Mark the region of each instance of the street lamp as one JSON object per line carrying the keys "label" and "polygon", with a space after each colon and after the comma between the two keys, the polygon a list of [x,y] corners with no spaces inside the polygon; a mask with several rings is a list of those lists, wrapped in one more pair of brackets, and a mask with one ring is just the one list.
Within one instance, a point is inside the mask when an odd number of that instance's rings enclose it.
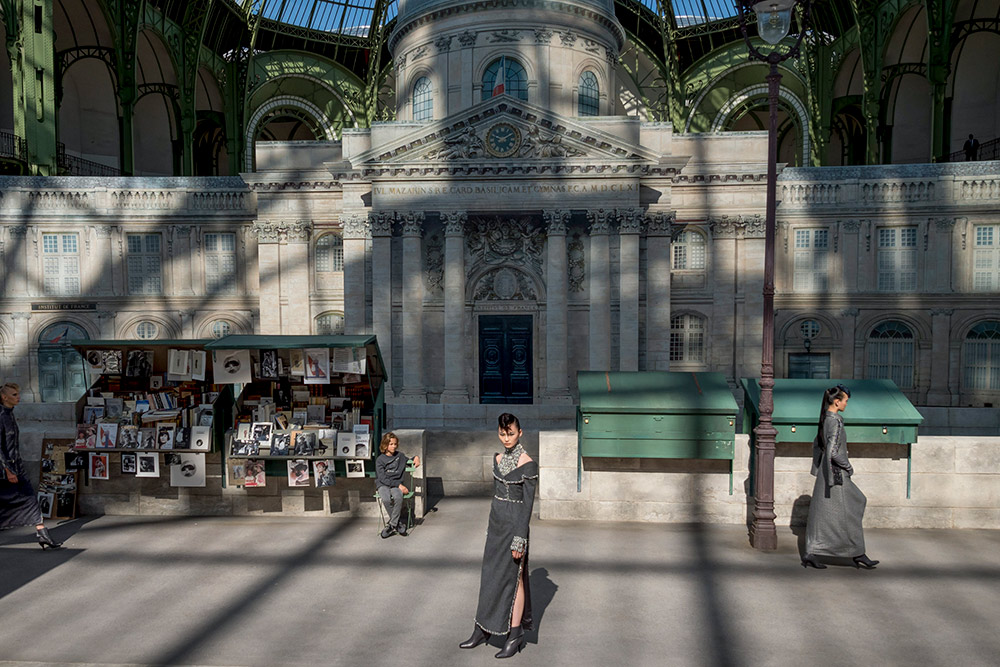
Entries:
{"label": "street lamp", "polygon": [[[805,35],[809,16],[810,0],[738,0],[740,27],[751,57],[768,64],[770,72],[767,76],[769,109],[768,160],[763,301],[763,331],[759,412],[759,423],[755,429],[754,466],[754,504],[749,534],[752,547],[763,550],[777,549],[777,535],[774,520],[774,462],[776,429],[772,425],[774,373],[774,270],[777,142],[777,103],[781,76],[777,66],[785,60],[799,55],[799,47]],[[792,11],[797,4],[803,7],[798,23],[798,34],[791,48],[775,48],[763,54],[751,41],[747,27],[750,12],[756,13],[759,35],[768,44],[777,46],[788,35]]]}

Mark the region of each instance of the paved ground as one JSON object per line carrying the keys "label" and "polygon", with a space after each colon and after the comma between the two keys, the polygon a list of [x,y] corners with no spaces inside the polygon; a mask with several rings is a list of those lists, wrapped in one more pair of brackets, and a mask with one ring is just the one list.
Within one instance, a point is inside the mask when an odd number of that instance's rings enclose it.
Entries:
{"label": "paved ground", "polygon": [[[15,663],[265,665],[493,665],[496,648],[457,649],[472,628],[488,505],[487,499],[443,499],[409,538],[378,539],[376,523],[369,519],[201,518],[159,519],[104,517],[68,522],[52,530],[68,548],[42,552],[25,529],[0,532],[0,660]],[[745,530],[738,526],[705,527],[538,521],[532,526],[530,574],[538,622],[524,651],[507,664],[558,666],[675,665],[946,665],[950,667],[1000,664],[1000,531],[871,530],[867,534],[869,554],[884,561],[875,572],[835,566],[820,572],[799,566],[796,535],[783,528],[778,553],[762,554],[748,548]]]}

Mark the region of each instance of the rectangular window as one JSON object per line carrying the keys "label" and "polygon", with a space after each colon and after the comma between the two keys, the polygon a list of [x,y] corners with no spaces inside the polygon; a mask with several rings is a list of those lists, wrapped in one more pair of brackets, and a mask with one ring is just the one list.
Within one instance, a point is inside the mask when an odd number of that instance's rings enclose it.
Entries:
{"label": "rectangular window", "polygon": [[793,286],[795,291],[822,292],[828,290],[828,267],[829,233],[827,229],[795,229],[794,268]]}
{"label": "rectangular window", "polygon": [[234,233],[207,233],[205,237],[205,259],[206,289],[209,294],[236,294],[236,239]]}
{"label": "rectangular window", "polygon": [[975,233],[973,287],[974,291],[1000,291],[1000,226],[992,226],[982,225],[975,227]]}
{"label": "rectangular window", "polygon": [[162,293],[161,264],[161,249],[160,236],[156,234],[127,234],[128,255],[127,260],[129,294],[148,294],[153,295]]}
{"label": "rectangular window", "polygon": [[80,295],[80,267],[77,234],[73,234],[43,234],[42,242],[43,250],[43,291],[45,295],[54,296]]}
{"label": "rectangular window", "polygon": [[878,249],[877,256],[878,278],[878,291],[911,292],[917,290],[917,227],[884,227],[878,229]]}

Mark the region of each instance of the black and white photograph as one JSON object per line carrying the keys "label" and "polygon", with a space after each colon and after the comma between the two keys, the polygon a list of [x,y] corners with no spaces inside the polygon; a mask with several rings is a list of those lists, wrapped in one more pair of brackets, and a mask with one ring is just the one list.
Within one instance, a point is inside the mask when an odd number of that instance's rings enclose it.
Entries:
{"label": "black and white photograph", "polygon": [[325,424],[325,404],[313,405],[311,404],[307,406],[307,422],[311,424]]}
{"label": "black and white photograph", "polygon": [[319,429],[317,432],[317,449],[320,454],[325,454],[332,451],[335,455],[337,442],[337,431],[330,429]]}
{"label": "black and white photograph", "polygon": [[251,427],[251,431],[250,438],[256,440],[262,444],[266,444],[270,442],[273,425],[270,421],[265,422],[254,422]]}
{"label": "black and white photograph", "polygon": [[174,448],[175,430],[175,426],[162,424],[157,427],[157,448],[165,450]]}
{"label": "black and white photograph", "polygon": [[311,455],[315,453],[317,442],[317,432],[314,430],[305,430],[301,431],[292,431],[292,455]]}
{"label": "black and white photograph", "polygon": [[334,462],[331,460],[318,460],[313,462],[315,485],[317,487],[330,487],[335,485],[335,477]]}
{"label": "black and white photograph", "polygon": [[140,436],[140,431],[138,427],[130,425],[126,425],[121,427],[119,432],[118,447],[122,449],[137,449],[141,447]]}
{"label": "black and white photograph", "polygon": [[55,500],[54,494],[50,492],[37,492],[37,498],[38,504],[43,518],[51,518]]}
{"label": "black and white photograph", "polygon": [[113,375],[120,375],[123,369],[122,358],[122,350],[101,350],[103,361],[103,370],[104,374]]}
{"label": "black and white photograph", "polygon": [[190,449],[198,451],[209,451],[211,448],[211,429],[207,426],[195,426],[190,429],[191,433],[190,438]]}
{"label": "black and white photograph", "polygon": [[140,452],[136,454],[137,462],[136,477],[159,477],[159,454],[152,452]]}
{"label": "black and white photograph", "polygon": [[124,474],[135,474],[137,471],[137,453],[123,453],[121,456],[121,472]]}
{"label": "black and white photograph", "polygon": [[329,348],[311,348],[304,350],[305,358],[305,367],[304,380],[306,384],[330,384],[330,378]]}
{"label": "black and white photograph", "polygon": [[264,380],[277,380],[279,376],[278,373],[278,355],[277,350],[271,349],[260,350],[260,378]]}
{"label": "black and white photograph", "polygon": [[190,375],[192,380],[204,381],[206,378],[206,368],[207,352],[203,350],[192,350],[190,353]]}
{"label": "black and white photograph", "polygon": [[213,360],[214,380],[215,384],[247,384],[252,382],[252,364],[249,350],[229,350],[213,351]]}
{"label": "black and white photograph", "polygon": [[231,459],[227,461],[226,467],[227,481],[227,485],[237,487],[244,486],[246,473],[246,459]]}
{"label": "black and white photograph", "polygon": [[151,375],[149,381],[149,387],[153,390],[162,388],[163,384],[163,375]]}
{"label": "black and white photograph", "polygon": [[153,368],[154,352],[151,350],[130,350],[127,357],[125,377],[147,377],[151,375]]}
{"label": "black and white photograph", "polygon": [[119,398],[107,398],[105,401],[105,419],[119,419],[122,417],[124,404],[123,399]]}
{"label": "black and white photograph", "polygon": [[172,348],[168,350],[168,359],[167,378],[170,380],[179,380],[190,379],[191,375],[190,370],[190,350],[184,350]]}
{"label": "black and white photograph", "polygon": [[155,428],[149,427],[140,428],[140,448],[145,449],[157,449],[156,432]]}
{"label": "black and white photograph", "polygon": [[288,430],[273,430],[270,446],[270,456],[286,456],[290,455],[291,447],[291,438],[292,432]]}
{"label": "black and white photograph", "polygon": [[87,467],[87,459],[85,453],[81,452],[68,452],[64,455],[65,467],[66,471],[72,471],[85,470]]}
{"label": "black and white photograph", "polygon": [[190,449],[191,427],[177,427],[175,431],[174,444],[174,449]]}
{"label": "black and white photograph", "polygon": [[250,439],[241,440],[235,437],[231,442],[230,451],[230,456],[258,456],[260,449],[260,442]]}
{"label": "black and white photograph", "polygon": [[206,482],[205,467],[205,454],[197,453],[182,453],[178,455],[180,460],[170,467],[170,484],[174,487],[204,487]]}
{"label": "black and white photograph", "polygon": [[309,461],[301,459],[294,459],[287,461],[288,479],[288,487],[301,487],[310,485]]}
{"label": "black and white photograph", "polygon": [[348,460],[346,463],[346,476],[350,478],[365,477],[365,470],[364,459],[360,460]]}

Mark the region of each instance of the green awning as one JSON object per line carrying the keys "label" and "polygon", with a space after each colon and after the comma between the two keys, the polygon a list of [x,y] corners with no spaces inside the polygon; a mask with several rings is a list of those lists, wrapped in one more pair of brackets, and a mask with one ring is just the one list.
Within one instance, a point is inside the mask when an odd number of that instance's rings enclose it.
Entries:
{"label": "green awning", "polygon": [[588,413],[692,414],[714,414],[735,415],[739,408],[722,373],[706,372],[612,372],[582,371],[577,374],[580,400],[580,411]]}
{"label": "green awning", "polygon": [[[820,414],[823,392],[836,384],[843,384],[851,390],[851,396],[846,411],[842,413],[849,443],[886,443],[907,444],[916,442],[918,425],[924,420],[922,416],[891,380],[776,379],[773,392],[774,402],[772,421],[778,433],[776,442],[810,442],[814,439]],[[744,419],[744,432],[750,433],[759,420],[760,387],[757,378],[745,378],[741,381],[745,394],[745,411],[748,418]]]}
{"label": "green awning", "polygon": [[205,347],[210,350],[223,349],[281,349],[335,347],[363,347],[373,343],[377,344],[375,335],[250,335],[236,334],[222,337],[209,343]]}
{"label": "green awning", "polygon": [[69,342],[73,347],[79,351],[90,349],[131,348],[142,349],[164,347],[201,349],[206,347],[214,339],[132,339],[110,340],[76,339]]}

